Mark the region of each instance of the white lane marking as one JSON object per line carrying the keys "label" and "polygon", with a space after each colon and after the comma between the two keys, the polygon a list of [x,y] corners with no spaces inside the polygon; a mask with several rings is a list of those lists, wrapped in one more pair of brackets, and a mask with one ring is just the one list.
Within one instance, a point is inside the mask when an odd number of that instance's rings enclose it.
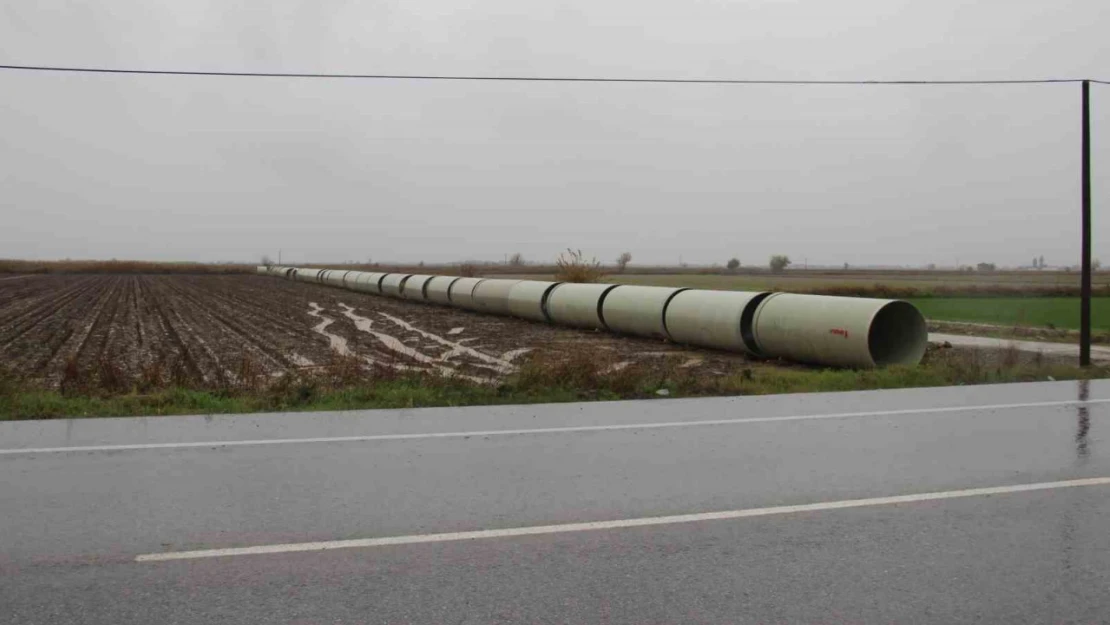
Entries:
{"label": "white lane marking", "polygon": [[488,530],[347,540],[267,545],[261,546],[144,554],[136,556],[135,562],[151,562],[282,553],[325,551],[329,550],[464,541],[482,539],[570,533],[692,523],[879,506],[1081,487],[1110,485],[1110,476],[1063,481],[1003,486],[870,498],[680,515]]}
{"label": "white lane marking", "polygon": [[610,431],[663,429],[690,427],[736,425],[759,423],[841,419],[905,415],[916,414],[935,414],[1045,407],[1061,407],[1110,403],[1110,399],[1064,400],[1060,401],[928,408],[842,413],[688,421],[542,428],[371,435],[285,439],[273,439],[130,444],[8,449],[0,449],[0,455],[43,453],[114,451],[183,448],[253,446],[310,443],[359,442],[456,438]]}

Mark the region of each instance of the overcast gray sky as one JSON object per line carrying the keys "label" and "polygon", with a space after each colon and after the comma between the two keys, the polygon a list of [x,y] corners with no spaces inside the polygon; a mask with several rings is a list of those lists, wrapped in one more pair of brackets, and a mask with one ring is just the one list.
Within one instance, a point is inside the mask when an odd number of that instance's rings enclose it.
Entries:
{"label": "overcast gray sky", "polygon": [[[818,87],[362,81],[0,73],[0,257],[255,261],[282,248],[286,263],[356,260],[436,261],[498,259],[517,250],[531,260],[549,260],[569,245],[608,261],[627,249],[638,263],[722,263],[731,256],[759,265],[775,252],[815,264],[1027,263],[1040,254],[1051,264],[1078,263],[1080,86]],[[1,0],[0,63],[197,70],[782,79],[977,79],[1079,77],[1110,79],[1110,4],[1103,0],[900,0],[810,1],[572,0],[553,4],[512,1],[224,2]],[[1095,255],[1110,239],[1110,220],[1101,211],[1110,192],[1110,87],[1094,85]]]}

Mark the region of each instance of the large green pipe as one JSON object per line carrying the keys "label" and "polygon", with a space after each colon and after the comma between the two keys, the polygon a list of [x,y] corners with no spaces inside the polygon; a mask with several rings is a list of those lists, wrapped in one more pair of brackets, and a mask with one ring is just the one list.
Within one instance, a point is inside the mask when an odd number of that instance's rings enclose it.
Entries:
{"label": "large green pipe", "polygon": [[450,286],[448,290],[450,302],[454,306],[468,310],[477,310],[474,299],[474,291],[478,285],[485,279],[469,277],[463,277],[453,282]]}
{"label": "large green pipe", "polygon": [[508,299],[509,313],[514,316],[535,321],[549,322],[550,320],[547,310],[547,302],[551,291],[561,283],[555,282],[523,280],[510,287]]}
{"label": "large green pipe", "polygon": [[925,319],[915,307],[904,301],[776,293],[764,298],[755,311],[753,321],[754,342],[763,355],[819,364],[863,368],[900,364],[910,365],[919,363],[927,347],[927,329]]}
{"label": "large green pipe", "polygon": [[553,288],[547,297],[546,311],[552,323],[564,326],[602,330],[607,329],[602,318],[602,304],[607,294],[619,286],[610,284],[580,283],[561,283]]}
{"label": "large green pipe", "polygon": [[383,277],[380,283],[380,290],[381,294],[397,298],[402,296],[401,290],[404,282],[411,274],[392,273]]}
{"label": "large green pipe", "polygon": [[474,310],[494,314],[507,315],[511,313],[509,302],[509,296],[511,289],[522,281],[507,279],[486,279],[481,281],[475,286],[472,294]]}
{"label": "large green pipe", "polygon": [[668,304],[674,296],[688,289],[664,287],[619,285],[605,295],[601,308],[601,317],[606,327],[613,332],[656,338],[669,338],[665,321],[665,312]]}
{"label": "large green pipe", "polygon": [[426,294],[425,290],[428,282],[435,277],[431,275],[412,275],[405,279],[402,285],[401,294],[403,298],[416,301],[426,301]]}
{"label": "large green pipe", "polygon": [[690,289],[680,292],[672,297],[665,310],[665,326],[668,336],[675,342],[727,350],[757,353],[752,332],[752,318],[757,305],[770,294],[761,292],[719,291]]}
{"label": "large green pipe", "polygon": [[445,305],[450,305],[451,301],[450,296],[450,291],[455,282],[462,278],[450,276],[435,276],[426,284],[425,289],[426,300],[430,302]]}
{"label": "large green pipe", "polygon": [[323,282],[355,290],[422,300],[496,314],[510,315],[572,327],[603,329],[629,334],[670,339],[680,343],[833,366],[868,368],[899,364],[918,364],[927,346],[927,330],[924,318],[913,305],[901,301],[778,293],[738,292],[605,284],[569,284],[538,281],[351,272],[281,267],[270,267],[268,273],[307,282]]}

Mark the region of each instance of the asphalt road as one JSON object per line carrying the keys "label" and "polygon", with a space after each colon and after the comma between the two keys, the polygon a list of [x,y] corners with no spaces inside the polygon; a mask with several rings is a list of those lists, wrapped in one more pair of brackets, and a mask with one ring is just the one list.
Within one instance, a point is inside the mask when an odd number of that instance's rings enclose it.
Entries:
{"label": "asphalt road", "polygon": [[1110,623],[1110,385],[1108,381],[735,398],[398,411],[0,423],[0,622],[6,623],[827,623]]}

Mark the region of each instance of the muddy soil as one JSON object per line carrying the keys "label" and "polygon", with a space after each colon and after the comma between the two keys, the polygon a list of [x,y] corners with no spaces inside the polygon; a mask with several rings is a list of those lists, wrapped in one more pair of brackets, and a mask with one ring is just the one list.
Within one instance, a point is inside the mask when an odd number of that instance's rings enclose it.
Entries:
{"label": "muddy soil", "polygon": [[339,353],[369,364],[491,382],[513,373],[526,358],[561,358],[587,350],[619,367],[641,362],[677,365],[710,375],[750,363],[744,355],[675,346],[667,342],[555,327],[544,324],[362,294],[326,286],[291,282],[263,276],[123,275],[44,275],[0,282],[0,362],[23,375],[49,385],[57,385],[67,364],[85,367],[107,358],[129,372],[139,371],[155,362],[172,362],[193,377],[211,383],[234,381],[246,360],[266,375],[325,366]]}

